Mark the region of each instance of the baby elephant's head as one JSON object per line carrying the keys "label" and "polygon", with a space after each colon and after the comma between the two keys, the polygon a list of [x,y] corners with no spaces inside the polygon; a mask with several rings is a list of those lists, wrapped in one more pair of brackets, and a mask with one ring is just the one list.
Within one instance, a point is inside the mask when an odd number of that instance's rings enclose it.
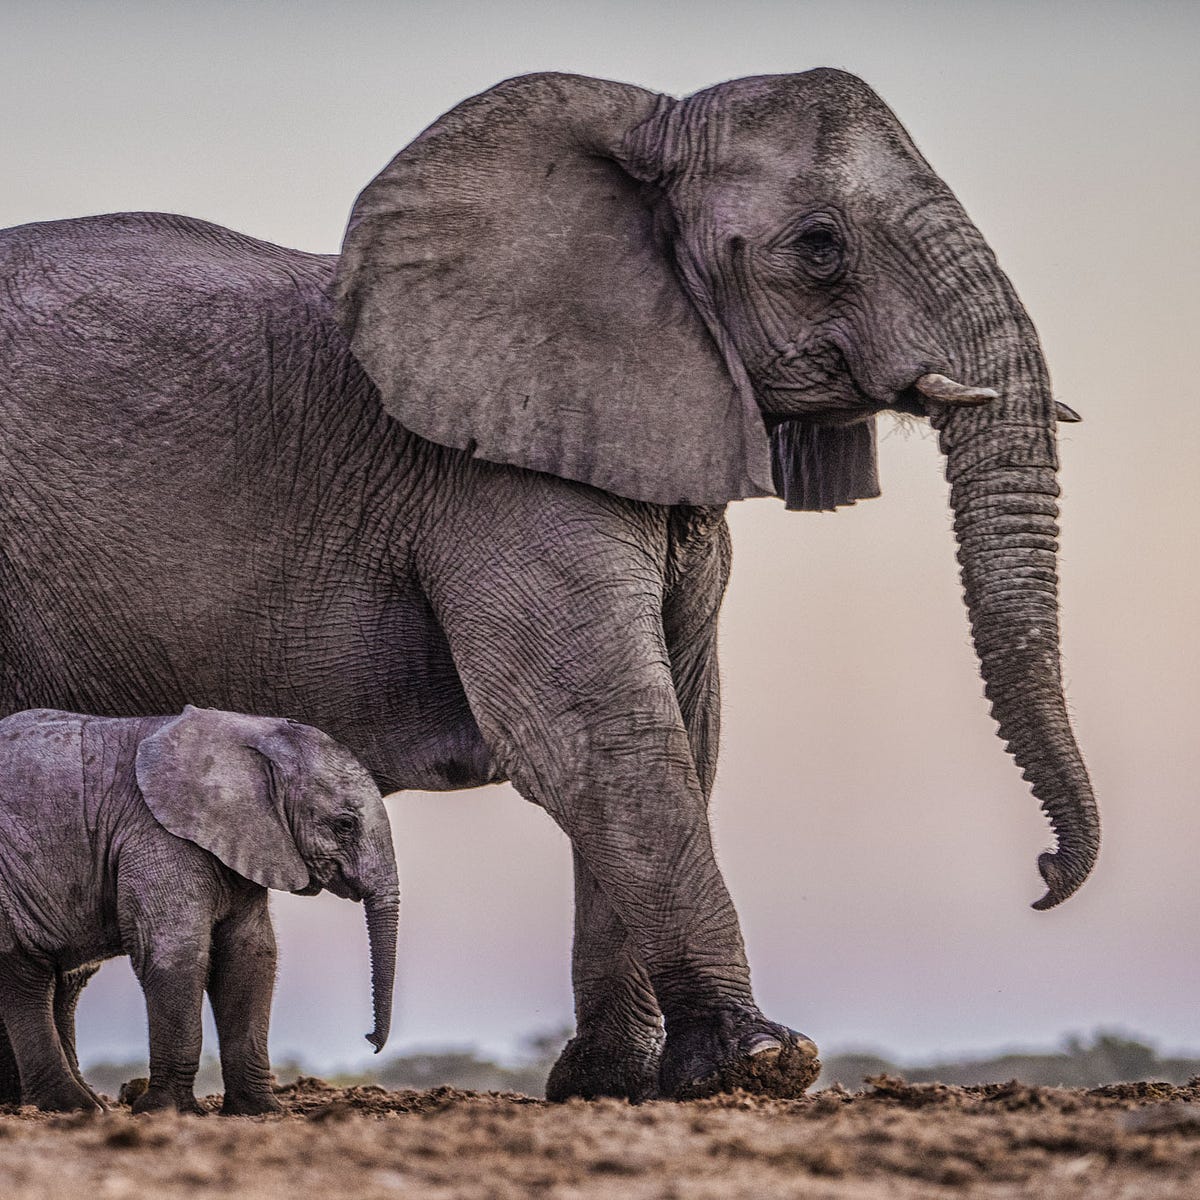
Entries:
{"label": "baby elephant's head", "polygon": [[171,833],[203,847],[240,875],[263,886],[310,896],[324,889],[364,904],[370,942],[376,1028],[366,1037],[379,1051],[388,1039],[393,991],[399,906],[397,871],[387,816],[379,790],[354,755],[318,729],[283,719],[255,717],[189,706],[141,742],[136,755],[137,783],[154,817]]}

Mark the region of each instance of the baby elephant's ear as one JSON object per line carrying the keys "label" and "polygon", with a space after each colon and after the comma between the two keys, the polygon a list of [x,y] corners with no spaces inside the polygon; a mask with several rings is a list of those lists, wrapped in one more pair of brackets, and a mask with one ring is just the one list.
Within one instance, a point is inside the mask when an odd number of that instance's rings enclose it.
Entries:
{"label": "baby elephant's ear", "polygon": [[276,785],[283,771],[271,771],[272,759],[254,747],[268,740],[265,735],[283,722],[188,706],[181,715],[141,742],[136,755],[136,781],[153,816],[168,832],[204,848],[241,876],[268,888],[295,892],[309,883],[309,872],[296,848]]}

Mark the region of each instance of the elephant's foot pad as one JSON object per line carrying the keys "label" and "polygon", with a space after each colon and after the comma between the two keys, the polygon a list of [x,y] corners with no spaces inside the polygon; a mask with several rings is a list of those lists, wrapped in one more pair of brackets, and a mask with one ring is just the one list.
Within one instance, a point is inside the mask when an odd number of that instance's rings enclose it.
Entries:
{"label": "elephant's foot pad", "polygon": [[699,1099],[740,1089],[761,1096],[782,1099],[799,1098],[816,1081],[821,1069],[817,1046],[806,1036],[775,1026],[770,1032],[763,1031],[741,1039],[738,1056],[707,1072],[693,1070],[688,1077],[663,1082],[663,1093],[679,1100]]}
{"label": "elephant's foot pad", "polygon": [[545,1089],[546,1098],[554,1103],[573,1098],[593,1099],[603,1097],[626,1099],[635,1103],[654,1097],[657,1090],[658,1063],[661,1052],[661,1037],[616,1044],[577,1036],[567,1043],[551,1071]]}

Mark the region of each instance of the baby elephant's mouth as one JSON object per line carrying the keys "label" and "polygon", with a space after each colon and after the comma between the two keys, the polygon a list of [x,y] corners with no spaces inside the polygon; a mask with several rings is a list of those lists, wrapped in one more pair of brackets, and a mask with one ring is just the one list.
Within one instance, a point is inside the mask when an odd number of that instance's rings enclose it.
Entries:
{"label": "baby elephant's mouth", "polygon": [[324,884],[324,888],[334,895],[340,898],[356,901],[362,901],[362,890],[350,882],[344,874],[341,864],[331,861],[326,866],[326,878]]}
{"label": "baby elephant's mouth", "polygon": [[313,896],[325,890],[340,898],[358,901],[362,899],[361,890],[352,884],[346,877],[339,862],[331,858],[324,858],[319,860],[310,860],[309,866],[310,870],[309,881],[304,888],[296,890],[293,894],[301,896]]}

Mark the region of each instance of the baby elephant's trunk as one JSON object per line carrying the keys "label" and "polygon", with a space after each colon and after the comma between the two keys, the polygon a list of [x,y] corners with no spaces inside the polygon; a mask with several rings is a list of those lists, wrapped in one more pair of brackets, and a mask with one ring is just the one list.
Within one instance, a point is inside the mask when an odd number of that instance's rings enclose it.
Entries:
{"label": "baby elephant's trunk", "polygon": [[365,1035],[377,1054],[387,1042],[390,1029],[395,971],[399,909],[399,893],[395,889],[366,895],[363,900],[369,939],[371,964],[374,1017],[374,1030]]}

